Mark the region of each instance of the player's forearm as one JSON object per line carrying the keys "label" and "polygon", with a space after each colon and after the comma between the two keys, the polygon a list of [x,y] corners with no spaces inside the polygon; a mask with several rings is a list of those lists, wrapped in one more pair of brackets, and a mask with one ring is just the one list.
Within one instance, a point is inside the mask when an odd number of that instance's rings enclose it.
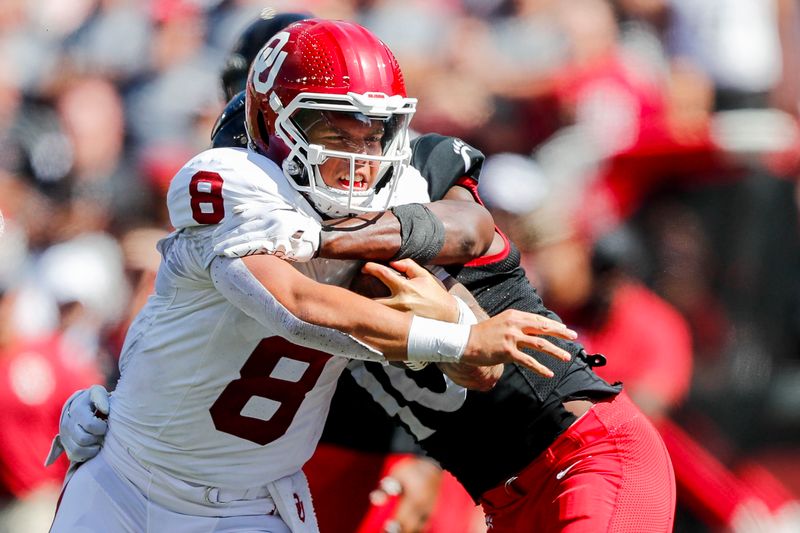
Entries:
{"label": "player's forearm", "polygon": [[[383,213],[329,221],[325,223],[320,242],[319,256],[332,259],[364,259],[376,261],[385,261],[397,258],[403,244],[400,220],[391,212],[387,211]],[[425,205],[431,214],[441,222],[444,239],[441,248],[430,260],[430,264],[457,264],[467,262],[483,254],[490,246],[494,233],[494,226],[491,216],[486,209],[473,201],[453,200],[439,200]],[[432,239],[422,238],[418,241],[428,244]],[[417,250],[408,250],[413,253]]]}
{"label": "player's forearm", "polygon": [[407,338],[412,318],[410,314],[399,312],[337,286],[323,284],[309,278],[285,262],[273,256],[256,256],[243,259],[244,263],[253,276],[295,320],[286,332],[290,336],[314,335],[313,328],[307,328],[305,324],[336,331],[349,335],[382,353],[385,358],[391,360],[405,359],[407,351]]}
{"label": "player's forearm", "polygon": [[351,259],[381,261],[391,260],[396,254],[401,244],[400,225],[396,217],[389,211],[366,214],[352,217],[330,220],[323,223],[323,229],[320,235],[319,257],[331,259]]}
{"label": "player's forearm", "polygon": [[343,332],[354,337],[381,352],[389,360],[401,360],[406,358],[408,332],[411,322],[412,315],[390,309],[371,300],[340,287],[318,283],[306,278],[300,283],[295,284],[290,295],[287,295],[284,305],[302,321]]}

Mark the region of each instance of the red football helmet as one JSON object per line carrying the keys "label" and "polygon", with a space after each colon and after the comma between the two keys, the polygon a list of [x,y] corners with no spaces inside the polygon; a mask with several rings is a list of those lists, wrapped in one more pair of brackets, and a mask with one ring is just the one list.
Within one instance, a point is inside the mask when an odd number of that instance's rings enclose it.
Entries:
{"label": "red football helmet", "polygon": [[[410,159],[408,124],[416,108],[416,99],[407,98],[402,73],[394,56],[387,46],[366,29],[354,23],[311,19],[290,25],[270,39],[256,57],[249,73],[246,98],[246,126],[251,146],[280,165],[294,186],[306,195],[318,211],[331,216],[337,216],[386,209],[398,179]],[[322,179],[319,167],[330,158],[341,158],[349,164],[348,190],[327,187]],[[321,126],[329,131],[342,131],[337,125],[348,122],[371,132],[372,137],[356,141],[341,135],[337,140],[310,142],[309,131]],[[356,176],[356,162],[378,166],[378,176],[373,187],[363,191]]]}

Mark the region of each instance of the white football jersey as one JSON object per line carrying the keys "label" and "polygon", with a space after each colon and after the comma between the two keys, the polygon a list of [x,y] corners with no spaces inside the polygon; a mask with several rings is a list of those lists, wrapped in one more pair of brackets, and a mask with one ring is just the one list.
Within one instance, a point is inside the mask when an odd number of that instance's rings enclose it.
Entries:
{"label": "white football jersey", "polygon": [[[277,335],[279,328],[270,329],[238,309],[215,288],[209,270],[213,255],[213,231],[235,205],[253,201],[274,203],[318,217],[303,197],[292,188],[277,165],[260,155],[240,149],[211,149],[190,160],[174,178],[167,196],[171,219],[178,230],[159,243],[162,259],[154,293],[128,330],[120,362],[120,379],[112,398],[109,438],[110,449],[121,446],[145,465],[152,465],[184,481],[210,486],[239,488],[261,486],[299,470],[311,456],[322,431],[336,383],[349,360],[293,344]],[[294,267],[324,283],[347,285],[360,266],[360,262],[317,259]],[[394,203],[428,202],[426,182],[412,169],[397,188]]]}

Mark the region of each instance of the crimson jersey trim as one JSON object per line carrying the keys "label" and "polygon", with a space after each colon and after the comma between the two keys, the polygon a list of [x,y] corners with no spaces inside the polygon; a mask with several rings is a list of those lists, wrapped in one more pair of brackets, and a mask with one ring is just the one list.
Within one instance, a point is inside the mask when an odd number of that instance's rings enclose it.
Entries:
{"label": "crimson jersey trim", "polygon": [[[503,240],[504,246],[502,250],[495,254],[481,256],[465,264],[464,267],[476,267],[485,266],[502,260],[508,257],[510,250],[510,241],[502,231],[495,225],[494,229],[496,233],[500,235]],[[469,176],[464,176],[458,180],[455,184],[468,190],[479,204],[485,207],[485,204],[479,196],[477,188],[478,182]]]}

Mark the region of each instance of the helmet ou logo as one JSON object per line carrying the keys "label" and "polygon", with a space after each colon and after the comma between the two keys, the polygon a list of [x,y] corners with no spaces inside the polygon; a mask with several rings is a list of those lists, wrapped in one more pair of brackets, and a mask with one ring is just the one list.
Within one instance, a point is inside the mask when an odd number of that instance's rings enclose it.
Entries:
{"label": "helmet ou logo", "polygon": [[260,94],[265,94],[270,90],[273,85],[280,68],[288,54],[282,50],[288,41],[290,34],[287,32],[280,32],[274,36],[266,46],[261,51],[255,60],[253,66],[254,71],[253,80],[254,87]]}

